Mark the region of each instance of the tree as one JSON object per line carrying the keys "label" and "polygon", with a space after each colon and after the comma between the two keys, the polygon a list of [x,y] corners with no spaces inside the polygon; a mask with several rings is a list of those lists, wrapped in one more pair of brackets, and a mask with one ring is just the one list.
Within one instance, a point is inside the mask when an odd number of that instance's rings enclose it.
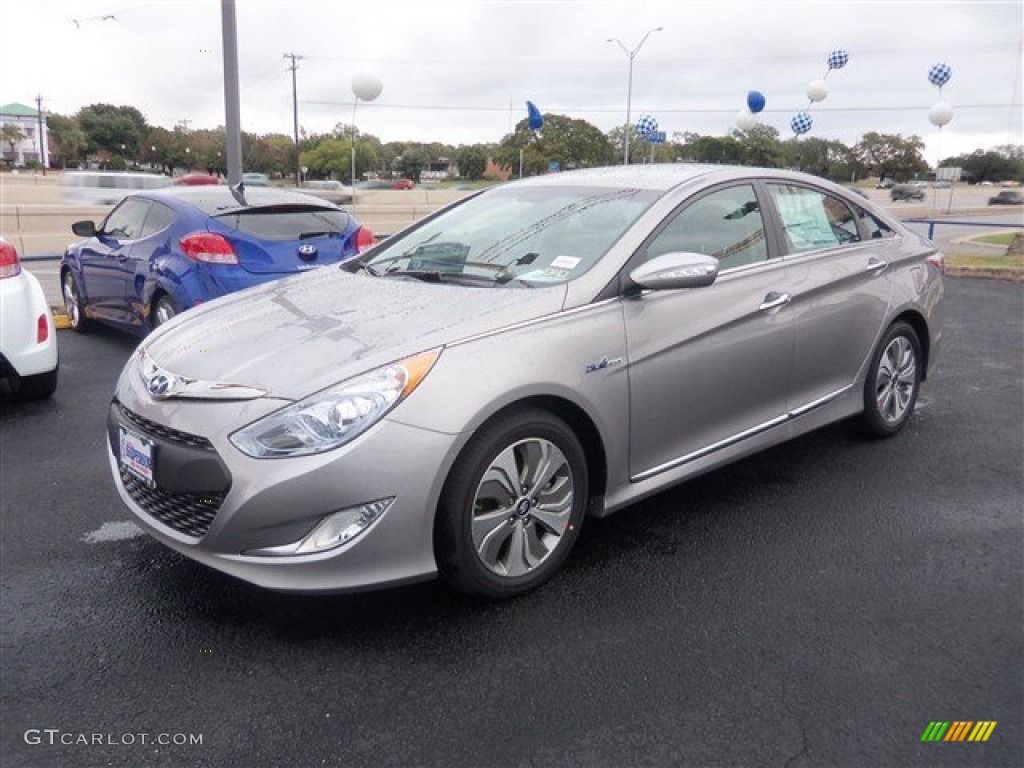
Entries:
{"label": "tree", "polygon": [[51,160],[59,163],[62,167],[67,168],[69,164],[73,167],[78,166],[83,159],[87,144],[87,138],[75,118],[54,114],[49,114],[46,119],[49,138],[56,151],[51,152]]}
{"label": "tree", "polygon": [[866,175],[867,169],[862,165],[853,151],[841,142],[814,137],[793,138],[784,143],[790,164],[805,172],[836,181],[848,181],[854,177]]}
{"label": "tree", "polygon": [[783,167],[787,165],[787,155],[785,146],[779,139],[779,133],[774,127],[762,124],[758,124],[749,131],[734,130],[732,137],[738,140],[742,147],[744,165],[760,167]]}
{"label": "tree", "polygon": [[738,165],[743,164],[745,157],[745,149],[743,144],[732,136],[719,137],[696,135],[679,148],[680,155],[683,159],[693,162],[715,164],[729,164]]}
{"label": "tree", "polygon": [[87,139],[87,153],[104,153],[137,158],[148,129],[145,119],[138,110],[130,106],[117,107],[107,104],[95,104],[82,108],[76,115],[77,121]]}
{"label": "tree", "polygon": [[518,169],[521,149],[523,153],[524,168],[527,174],[536,175],[546,172],[551,163],[558,163],[563,170],[608,165],[614,162],[615,150],[608,138],[596,127],[586,121],[555,114],[545,114],[543,129],[536,135],[530,130],[526,118],[516,125],[515,133],[505,136],[494,153],[494,161],[508,169]]}
{"label": "tree", "polygon": [[0,129],[0,137],[10,145],[10,154],[9,163],[13,163],[15,158],[15,145],[26,137],[25,133],[21,130],[19,126],[13,123],[5,123]]}
{"label": "tree", "polygon": [[[350,137],[323,139],[313,150],[301,152],[300,161],[303,166],[308,168],[309,176],[316,178],[335,178],[351,184],[351,151],[352,143]],[[378,158],[373,143],[366,141],[356,141],[356,177],[377,166]]]}
{"label": "tree", "polygon": [[1024,178],[1024,147],[1016,147],[1012,145],[1004,145],[989,151],[977,150],[972,153],[944,159],[940,164],[941,167],[961,167],[965,176],[975,181],[989,181],[996,182]]}
{"label": "tree", "polygon": [[414,182],[419,183],[422,171],[429,166],[431,159],[429,152],[425,148],[420,147],[416,148],[408,149],[398,158],[396,165],[396,169],[402,177],[410,179]]}
{"label": "tree", "polygon": [[882,134],[875,132],[870,132],[863,135],[860,142],[853,149],[858,160],[870,171],[884,178],[892,177],[900,181],[908,180],[928,171],[928,165],[921,154],[924,149],[924,144],[920,137],[914,135],[909,138],[905,138],[898,134]]}
{"label": "tree", "polygon": [[454,154],[459,173],[462,178],[473,180],[482,178],[486,168],[488,153],[481,145],[459,147]]}

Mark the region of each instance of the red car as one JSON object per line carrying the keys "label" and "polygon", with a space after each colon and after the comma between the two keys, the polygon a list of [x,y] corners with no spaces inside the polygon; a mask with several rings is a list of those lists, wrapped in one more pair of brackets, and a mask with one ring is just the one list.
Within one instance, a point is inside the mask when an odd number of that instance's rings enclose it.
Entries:
{"label": "red car", "polygon": [[216,185],[220,183],[219,178],[214,175],[199,173],[191,173],[174,179],[172,183],[175,185],[193,186],[212,185]]}
{"label": "red car", "polygon": [[398,190],[411,190],[415,188],[415,185],[413,181],[409,179],[402,178],[395,181],[393,185],[393,189]]}

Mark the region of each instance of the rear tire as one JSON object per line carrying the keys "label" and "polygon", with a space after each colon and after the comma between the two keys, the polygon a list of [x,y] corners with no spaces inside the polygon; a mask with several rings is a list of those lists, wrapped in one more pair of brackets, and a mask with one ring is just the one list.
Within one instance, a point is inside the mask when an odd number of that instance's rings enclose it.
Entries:
{"label": "rear tire", "polygon": [[920,341],[915,330],[905,322],[897,322],[890,327],[882,338],[873,356],[864,385],[864,410],[860,422],[862,428],[870,437],[883,438],[891,437],[901,432],[913,414],[920,388],[923,360]]}
{"label": "rear tire", "polygon": [[456,461],[442,491],[435,527],[435,551],[441,576],[457,589],[498,599],[518,596],[546,582],[564,562],[579,534],[588,497],[587,462],[578,438],[564,422],[545,410],[526,408],[506,413],[482,428],[469,442]]}
{"label": "rear tire", "polygon": [[24,377],[14,376],[10,382],[11,389],[15,397],[20,400],[29,400],[44,399],[50,397],[56,389],[58,381],[58,368],[52,371]]}
{"label": "rear tire", "polygon": [[179,312],[168,295],[164,294],[158,298],[151,312],[151,323],[154,330],[175,317]]}

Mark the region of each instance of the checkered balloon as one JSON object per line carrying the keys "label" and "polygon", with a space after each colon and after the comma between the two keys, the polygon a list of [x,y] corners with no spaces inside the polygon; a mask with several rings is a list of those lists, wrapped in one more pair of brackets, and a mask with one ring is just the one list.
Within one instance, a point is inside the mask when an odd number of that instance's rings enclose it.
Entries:
{"label": "checkered balloon", "polygon": [[806,133],[811,129],[813,122],[811,115],[807,112],[797,112],[792,118],[790,122],[790,126],[794,133],[798,135]]}
{"label": "checkered balloon", "polygon": [[654,117],[647,115],[643,115],[638,119],[635,127],[638,134],[644,138],[658,130],[658,123]]}
{"label": "checkered balloon", "polygon": [[944,86],[951,78],[952,74],[952,70],[950,66],[944,62],[940,62],[933,65],[928,72],[928,79],[931,84],[940,87]]}
{"label": "checkered balloon", "polygon": [[831,52],[827,60],[829,69],[840,69],[848,63],[849,59],[849,53],[844,49],[839,48]]}

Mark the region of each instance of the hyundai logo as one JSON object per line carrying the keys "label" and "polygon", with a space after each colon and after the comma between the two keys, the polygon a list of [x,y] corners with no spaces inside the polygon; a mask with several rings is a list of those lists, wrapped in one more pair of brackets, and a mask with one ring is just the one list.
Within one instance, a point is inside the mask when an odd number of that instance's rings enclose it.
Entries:
{"label": "hyundai logo", "polygon": [[315,245],[310,244],[306,244],[303,244],[298,247],[298,255],[303,259],[308,261],[317,257],[317,249]]}
{"label": "hyundai logo", "polygon": [[173,384],[172,378],[163,373],[157,373],[148,380],[147,385],[147,390],[149,394],[156,398],[161,398],[166,397]]}

